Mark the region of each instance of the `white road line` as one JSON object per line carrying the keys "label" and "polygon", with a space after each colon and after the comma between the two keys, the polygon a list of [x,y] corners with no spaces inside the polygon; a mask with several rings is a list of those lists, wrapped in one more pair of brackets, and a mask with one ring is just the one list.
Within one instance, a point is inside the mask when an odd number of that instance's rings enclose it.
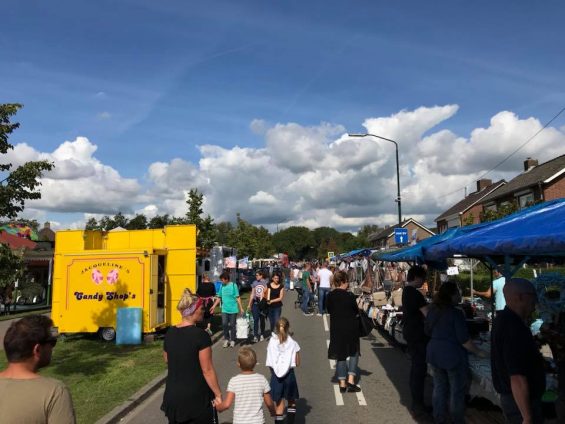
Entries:
{"label": "white road line", "polygon": [[359,405],[362,406],[367,406],[367,404],[364,396],[362,391],[356,393]]}
{"label": "white road line", "polygon": [[344,404],[343,398],[339,390],[339,385],[335,384],[337,385],[333,385],[334,387],[334,393],[337,407],[338,406],[343,406]]}
{"label": "white road line", "polygon": [[[331,369],[335,369],[336,367],[336,361],[332,359],[329,359],[330,367]],[[327,344],[328,349],[329,347],[330,341],[328,340],[326,340]]]}
{"label": "white road line", "polygon": [[325,331],[328,332],[329,332],[329,326],[327,320],[327,314],[324,314],[322,318],[323,318],[324,326]]}

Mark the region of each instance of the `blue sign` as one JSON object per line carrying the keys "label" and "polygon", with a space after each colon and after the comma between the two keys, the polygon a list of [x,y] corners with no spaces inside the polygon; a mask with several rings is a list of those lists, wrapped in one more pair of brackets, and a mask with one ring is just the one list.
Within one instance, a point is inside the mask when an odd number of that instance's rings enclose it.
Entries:
{"label": "blue sign", "polygon": [[395,243],[399,244],[403,244],[408,243],[408,229],[406,228],[395,228],[394,231],[394,235]]}

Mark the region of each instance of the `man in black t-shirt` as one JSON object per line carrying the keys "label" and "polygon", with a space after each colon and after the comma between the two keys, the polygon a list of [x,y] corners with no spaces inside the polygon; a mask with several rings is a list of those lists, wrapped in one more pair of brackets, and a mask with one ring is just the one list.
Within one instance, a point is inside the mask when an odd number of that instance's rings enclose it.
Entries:
{"label": "man in black t-shirt", "polygon": [[505,309],[497,313],[493,326],[492,334],[491,361],[491,370],[494,387],[501,397],[501,406],[508,423],[543,423],[543,416],[541,405],[541,398],[545,390],[545,375],[543,358],[527,324],[534,310],[537,299],[534,287],[527,279],[513,278],[505,284],[503,291],[506,301]]}
{"label": "man in black t-shirt", "polygon": [[420,266],[414,266],[408,270],[407,281],[402,294],[403,330],[403,334],[406,341],[411,360],[411,366],[409,382],[412,400],[411,407],[412,414],[416,417],[426,413],[430,409],[425,407],[424,400],[425,379],[427,374],[426,351],[427,344],[429,340],[424,331],[424,323],[427,312],[427,301],[419,290],[425,282],[426,276],[426,270]]}

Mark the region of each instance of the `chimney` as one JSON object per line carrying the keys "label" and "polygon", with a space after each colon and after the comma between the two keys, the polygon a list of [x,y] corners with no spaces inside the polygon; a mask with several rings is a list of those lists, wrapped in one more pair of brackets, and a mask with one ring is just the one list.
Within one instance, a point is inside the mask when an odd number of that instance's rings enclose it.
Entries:
{"label": "chimney", "polygon": [[477,192],[478,192],[491,185],[492,184],[492,180],[490,179],[482,179],[477,181]]}
{"label": "chimney", "polygon": [[44,228],[46,229],[50,229],[50,222],[45,222],[44,224]]}
{"label": "chimney", "polygon": [[524,161],[524,171],[526,172],[538,165],[538,160],[533,159],[529,157]]}

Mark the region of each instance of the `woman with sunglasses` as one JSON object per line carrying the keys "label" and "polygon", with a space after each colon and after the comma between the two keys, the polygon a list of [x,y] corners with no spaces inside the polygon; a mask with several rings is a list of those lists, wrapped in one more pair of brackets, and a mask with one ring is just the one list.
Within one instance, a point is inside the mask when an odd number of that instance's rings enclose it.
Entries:
{"label": "woman with sunglasses", "polygon": [[212,359],[211,339],[209,333],[195,325],[204,318],[204,300],[192,294],[189,289],[185,289],[177,306],[182,318],[182,322],[168,329],[164,342],[164,358],[168,368],[165,391],[161,408],[171,424],[189,423],[194,424],[207,424],[212,422],[216,415],[213,405],[222,402],[221,393]]}

